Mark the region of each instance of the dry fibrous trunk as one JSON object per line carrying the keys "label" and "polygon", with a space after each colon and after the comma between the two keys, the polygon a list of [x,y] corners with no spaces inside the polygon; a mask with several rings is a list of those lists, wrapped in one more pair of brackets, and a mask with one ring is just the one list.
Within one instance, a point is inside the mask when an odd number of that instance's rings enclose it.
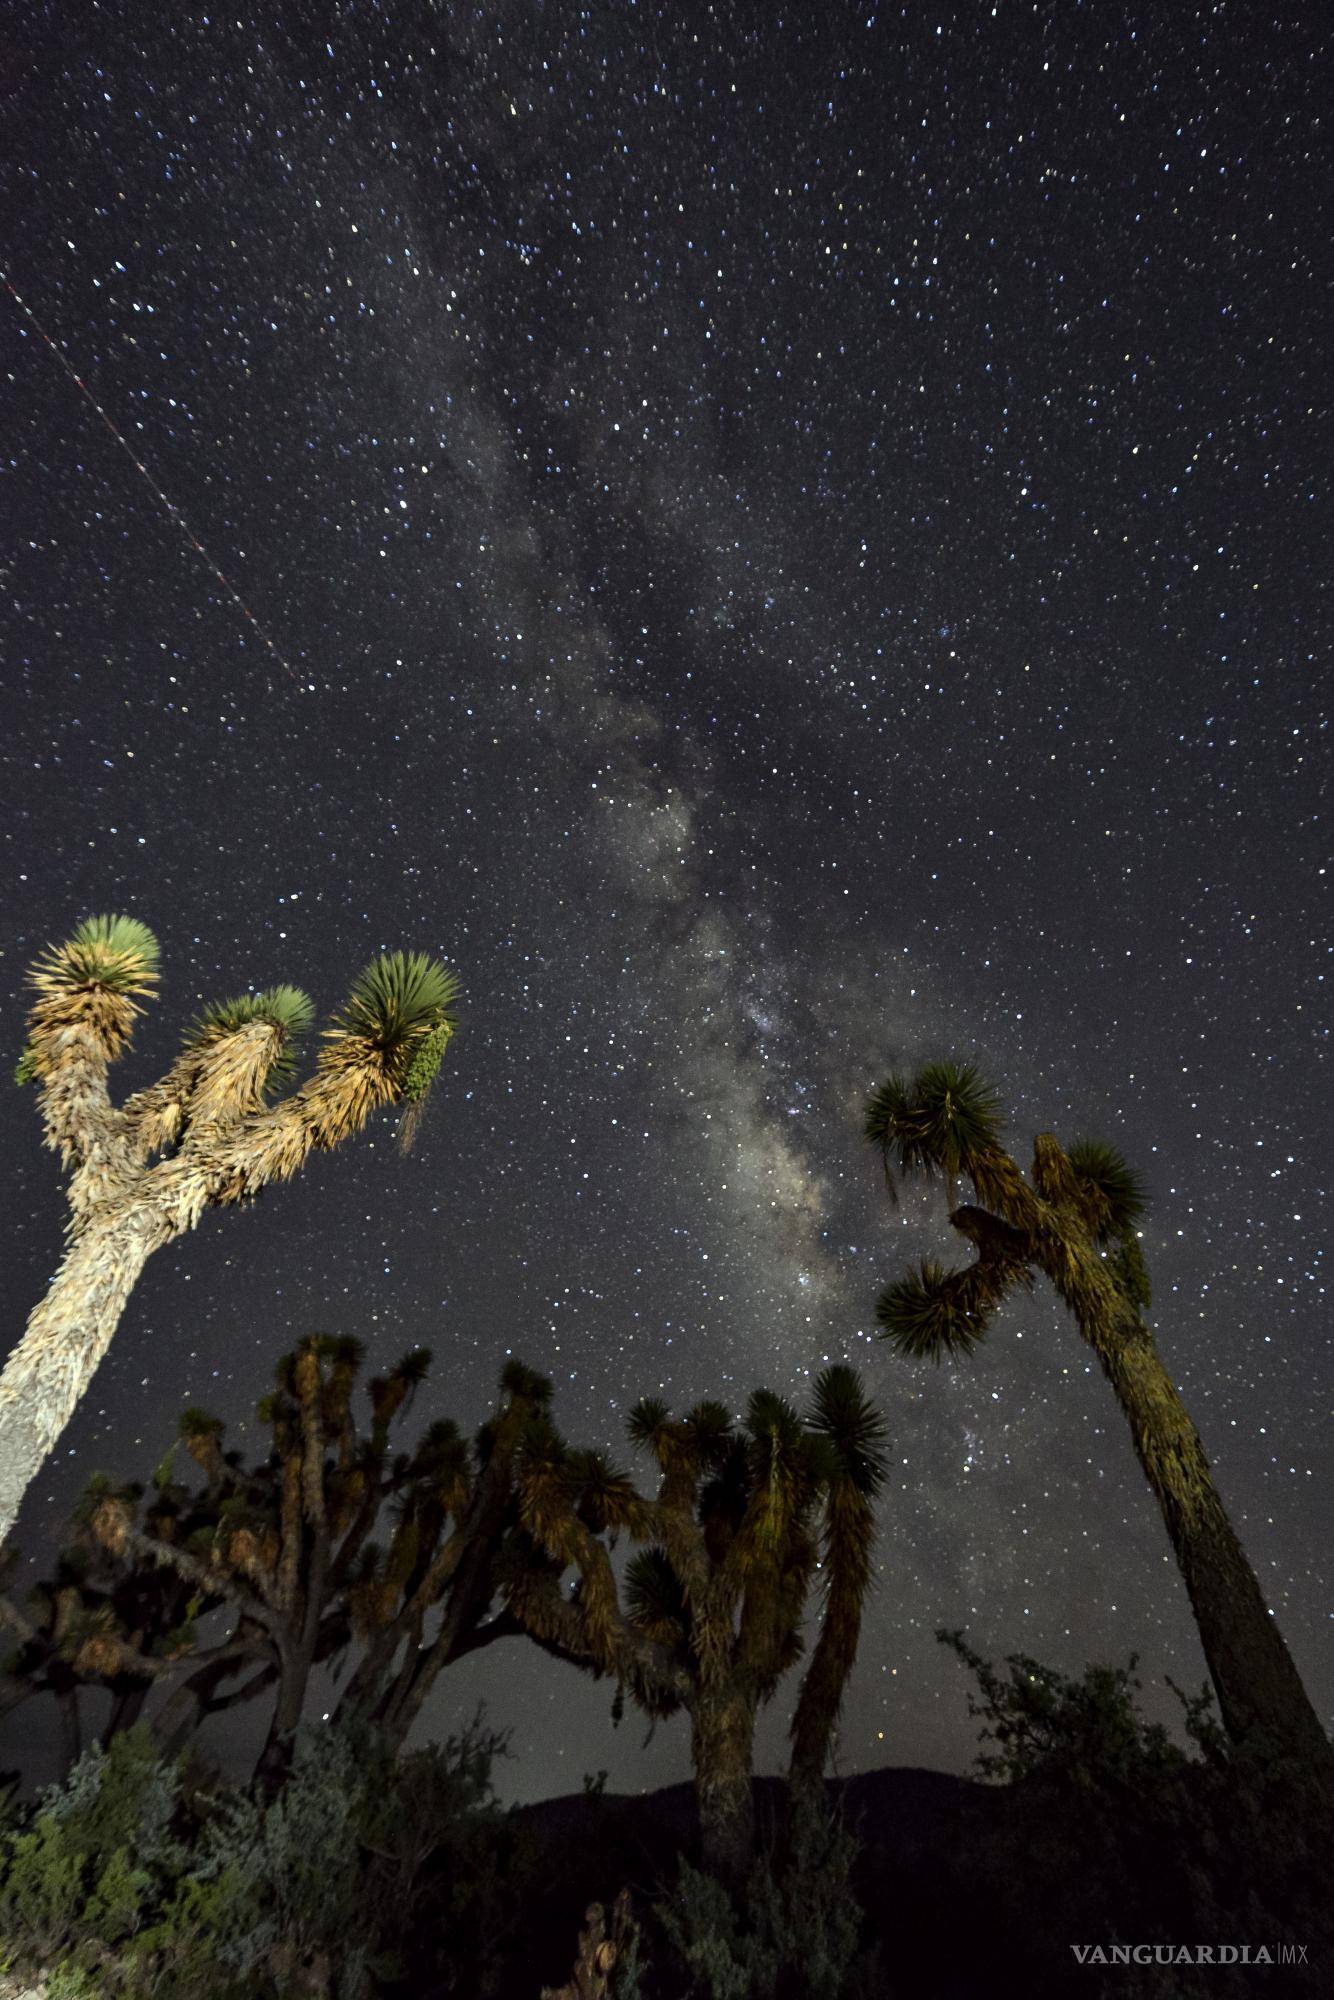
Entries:
{"label": "dry fibrous trunk", "polygon": [[1219,1495],[1204,1448],[1146,1328],[1137,1323],[1112,1340],[1093,1340],[1101,1364],[1130,1424],[1139,1461],[1157,1499],[1188,1591],[1225,1729],[1237,1744],[1258,1737],[1334,1782],[1334,1753]]}
{"label": "dry fibrous trunk", "polygon": [[703,1689],[691,1700],[692,1748],[702,1858],[706,1869],[734,1890],[743,1886],[751,1865],[754,1835],[753,1770],[754,1700],[741,1690],[730,1687],[717,1690]]}
{"label": "dry fibrous trunk", "polygon": [[303,1646],[280,1653],[278,1694],[265,1743],[255,1769],[256,1782],[266,1791],[277,1792],[291,1771],[310,1676],[314,1662],[313,1651]]}
{"label": "dry fibrous trunk", "polygon": [[9,1535],[25,1491],[48,1458],[106,1352],[130,1294],[150,1255],[175,1233],[161,1209],[145,1204],[105,1211],[94,1208],[78,1228],[47,1293],[31,1315],[25,1333],[0,1374],[0,1544]]}

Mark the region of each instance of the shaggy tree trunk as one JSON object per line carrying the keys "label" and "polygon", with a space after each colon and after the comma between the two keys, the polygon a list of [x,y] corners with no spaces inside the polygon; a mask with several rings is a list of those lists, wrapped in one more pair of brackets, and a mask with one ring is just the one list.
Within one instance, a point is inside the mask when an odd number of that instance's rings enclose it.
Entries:
{"label": "shaggy tree trunk", "polygon": [[140,1719],[152,1685],[150,1681],[142,1680],[114,1695],[109,1715],[102,1734],[103,1742],[108,1742],[116,1736],[133,1728]]}
{"label": "shaggy tree trunk", "polygon": [[702,1858],[706,1868],[732,1889],[742,1888],[751,1866],[754,1830],[752,1778],[755,1707],[753,1699],[732,1688],[700,1691],[692,1703],[692,1750]]}
{"label": "shaggy tree trunk", "polygon": [[278,1694],[267,1738],[255,1769],[255,1779],[262,1790],[272,1793],[281,1787],[291,1770],[313,1659],[311,1652],[303,1646],[284,1653],[281,1659]]}
{"label": "shaggy tree trunk", "polygon": [[1187,1589],[1225,1727],[1235,1743],[1258,1737],[1321,1775],[1327,1785],[1334,1781],[1334,1753],[1218,1493],[1203,1445],[1144,1325],[1139,1323],[1115,1340],[1092,1342],[1131,1427],[1138,1458],[1159,1503]]}
{"label": "shaggy tree trunk", "polygon": [[59,1692],[56,1697],[59,1720],[60,1752],[62,1776],[67,1776],[82,1755],[83,1747],[82,1726],[78,1685],[72,1685]]}
{"label": "shaggy tree trunk", "polygon": [[0,1373],[0,1545],[11,1532],[24,1493],[52,1451],[107,1350],[129,1296],[150,1255],[175,1232],[160,1210],[143,1204],[124,1211],[93,1211],[72,1241],[47,1294],[32,1313],[25,1332]]}

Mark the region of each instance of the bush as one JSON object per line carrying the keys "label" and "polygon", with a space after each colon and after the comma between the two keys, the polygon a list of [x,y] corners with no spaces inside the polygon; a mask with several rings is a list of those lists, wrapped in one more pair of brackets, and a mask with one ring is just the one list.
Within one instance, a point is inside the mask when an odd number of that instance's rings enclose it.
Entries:
{"label": "bush", "polygon": [[[1162,1725],[1145,1723],[1136,1710],[1134,1697],[1142,1685],[1135,1676],[1136,1656],[1123,1668],[1093,1663],[1077,1681],[1023,1654],[1007,1656],[1008,1678],[966,1645],[960,1631],[941,1631],[936,1636],[973,1672],[983,1699],[968,1695],[969,1714],[985,1723],[979,1737],[997,1748],[978,1754],[977,1771],[988,1779],[1011,1783],[1039,1776],[1089,1791],[1179,1779],[1194,1761],[1174,1743]],[[1187,1733],[1212,1760],[1225,1756],[1224,1739],[1211,1715],[1211,1698],[1207,1692],[1193,1698],[1183,1696]]]}
{"label": "bush", "polygon": [[375,1980],[404,1972],[404,1947],[429,1895],[432,1922],[444,1920],[447,1934],[433,1954],[444,1974],[444,1989],[484,1995],[492,1980],[484,1961],[500,1923],[499,1814],[491,1799],[490,1767],[501,1741],[477,1724],[449,1742],[395,1762],[372,1740],[325,1728],[302,1737],[290,1776],[272,1800],[231,1788],[200,1800],[195,1814],[182,1805],[182,1765],[160,1758],[144,1725],[95,1748],[0,1836],[0,1928],[15,1968],[49,1975],[52,2000],[281,2000],[287,1994],[326,1994],[329,2000],[365,2000]]}
{"label": "bush", "polygon": [[[1208,1690],[1193,1698],[1173,1687],[1184,1708],[1185,1747],[1136,1712],[1135,1659],[1125,1667],[1092,1665],[1074,1679],[1020,1654],[1008,1657],[1004,1674],[970,1650],[957,1631],[938,1636],[974,1674],[980,1698],[969,1695],[969,1712],[984,1723],[978,1772],[1004,1786],[994,1837],[971,1861],[978,1910],[991,1908],[998,1930],[1023,1874],[1022,1896],[1042,1903],[1047,1937],[1098,1937],[1169,1943],[1185,1938],[1254,1938],[1306,1947],[1312,1960],[1333,1940],[1328,1908],[1329,1806],[1304,1772],[1260,1742],[1238,1751],[1220,1728]],[[1220,1996],[1246,1991],[1249,1975],[1218,1969],[1196,1984],[1182,1974],[1174,1991]],[[1312,1990],[1297,1973],[1293,1990]]]}
{"label": "bush", "polygon": [[675,1886],[653,1906],[652,1916],[688,1985],[672,1982],[664,1991],[701,1996],[701,2000],[842,2000],[873,1990],[874,1968],[859,1951],[864,1916],[850,1882],[859,1844],[840,1818],[821,1799],[799,1791],[791,1795],[786,1851],[768,1850],[757,1859],[739,1902],[719,1881],[681,1861]]}

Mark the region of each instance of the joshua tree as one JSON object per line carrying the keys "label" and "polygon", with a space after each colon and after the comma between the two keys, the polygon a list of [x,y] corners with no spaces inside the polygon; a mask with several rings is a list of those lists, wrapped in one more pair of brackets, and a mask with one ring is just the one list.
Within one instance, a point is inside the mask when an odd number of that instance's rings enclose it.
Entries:
{"label": "joshua tree", "polygon": [[[652,1501],[594,1453],[570,1452],[552,1432],[531,1434],[518,1471],[522,1519],[549,1564],[519,1566],[506,1585],[510,1608],[542,1645],[596,1672],[612,1674],[652,1716],[689,1712],[702,1848],[707,1865],[726,1880],[739,1884],[750,1864],[753,1833],[751,1781],[755,1716],[803,1651],[798,1629],[823,1542],[829,1578],[823,1625],[797,1712],[795,1762],[803,1776],[821,1772],[850,1666],[869,1572],[870,1512],[850,1500],[852,1486],[867,1501],[881,1479],[881,1423],[851,1370],[834,1367],[821,1376],[805,1426],[786,1402],[765,1390],[752,1395],[743,1427],[736,1432],[722,1406],[705,1402],[676,1422],[662,1403],[646,1399],[630,1414],[629,1436],[655,1459],[660,1481]],[[626,1569],[623,1600],[612,1569],[607,1538],[621,1528],[644,1545]],[[574,1595],[563,1592],[559,1575],[571,1565],[579,1574]]]}
{"label": "joshua tree", "polygon": [[207,1208],[241,1202],[297,1172],[313,1149],[329,1149],[360,1130],[380,1105],[406,1104],[406,1139],[454,1029],[455,980],[443,967],[421,955],[381,957],[364,971],[326,1033],[313,1076],[289,1096],[267,1104],[268,1090],[291,1081],[294,1043],[314,1019],[311,1001],[294,987],[279,987],[206,1007],[186,1032],[183,1051],[160,1081],[116,1107],[107,1092],[108,1067],[126,1049],[141,1002],[157,985],[158,945],[144,924],[122,916],[85,920],[65,943],[48,949],[29,973],[37,995],[17,1076],[39,1087],[47,1142],[69,1170],[68,1248],[61,1266],[0,1375],[0,1544],[9,1534],[23,1494],[57,1441],[111,1341],[132,1288],[151,1253],[196,1225]]}
{"label": "joshua tree", "polygon": [[[877,1310],[887,1338],[909,1357],[966,1358],[983,1336],[994,1311],[1009,1292],[1046,1275],[1094,1352],[1129,1423],[1138,1460],[1158,1503],[1190,1598],[1225,1726],[1234,1741],[1264,1743],[1317,1772],[1326,1787],[1334,1776],[1334,1755],[1213,1482],[1208,1458],[1144,1320],[1151,1294],[1136,1227],[1147,1206],[1144,1186],[1116,1149],[1091,1140],[1063,1149],[1049,1133],[1036,1137],[1030,1181],[1002,1147],[1000,1103],[972,1066],[943,1063],[926,1067],[911,1081],[894,1074],[871,1096],[866,1115],[866,1136],[882,1150],[892,1192],[894,1173],[944,1178],[951,1204],[950,1223],[974,1248],[974,1261],[955,1271],[931,1261],[885,1290]],[[970,1180],[977,1204],[953,1206],[955,1182]]]}
{"label": "joshua tree", "polygon": [[[72,1764],[82,1749],[82,1696],[101,1692],[110,1696],[110,1708],[95,1734],[105,1743],[137,1722],[152,1691],[188,1671],[199,1688],[218,1679],[218,1663],[234,1657],[235,1646],[199,1646],[200,1623],[222,1601],[215,1588],[206,1592],[152,1560],[115,1560],[100,1546],[90,1526],[109,1497],[137,1507],[144,1495],[138,1486],[116,1491],[101,1478],[92,1481],[75,1511],[70,1539],[60,1552],[53,1579],[29,1591],[21,1605],[9,1595],[0,1596],[0,1626],[18,1642],[6,1663],[0,1713],[46,1691],[56,1698],[66,1762]],[[150,1497],[144,1500],[146,1532],[156,1542],[187,1541],[214,1517],[218,1495],[215,1487],[195,1495],[171,1479],[167,1462],[155,1474]],[[12,1546],[0,1566],[11,1574],[18,1564]],[[167,1703],[179,1709],[187,1698],[182,1693]]]}
{"label": "joshua tree", "polygon": [[[441,1669],[463,1654],[523,1629],[510,1619],[490,1620],[506,1538],[514,1536],[513,1463],[520,1441],[550,1392],[544,1380],[512,1361],[501,1375],[501,1407],[471,1447],[448,1419],[430,1424],[412,1452],[392,1450],[392,1432],[428,1371],[430,1354],[419,1348],[368,1385],[372,1421],[359,1434],[352,1399],[363,1355],[360,1342],[315,1336],[279,1362],[276,1391],[258,1405],[273,1442],[267,1458],[251,1471],[222,1448],[222,1425],[199,1410],[185,1413],[181,1436],[209,1483],[190,1503],[189,1525],[175,1510],[184,1488],[158,1486],[158,1499],[145,1527],[136,1526],[135,1496],[105,1492],[90,1507],[93,1530],[111,1559],[141,1571],[156,1563],[172,1587],[192,1593],[196,1605],[229,1609],[232,1627],[154,1718],[157,1735],[175,1748],[208,1713],[276,1686],[275,1705],[258,1769],[263,1783],[275,1788],[287,1774],[314,1667],[363,1649],[338,1704],[337,1720],[374,1724],[395,1749],[402,1743]],[[386,1513],[394,1525],[384,1548],[370,1538]],[[247,1670],[240,1688],[223,1694],[223,1683]]]}

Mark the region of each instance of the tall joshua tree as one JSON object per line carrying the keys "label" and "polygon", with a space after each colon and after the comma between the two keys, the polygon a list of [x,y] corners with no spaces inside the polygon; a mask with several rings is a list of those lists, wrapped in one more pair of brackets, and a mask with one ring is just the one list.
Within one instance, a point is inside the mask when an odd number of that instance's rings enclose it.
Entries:
{"label": "tall joshua tree", "polygon": [[[894,1074],[871,1096],[865,1135],[882,1150],[891,1187],[894,1174],[943,1177],[951,1204],[950,1223],[974,1248],[973,1262],[951,1271],[932,1261],[884,1291],[877,1310],[887,1338],[908,1356],[966,1358],[983,1336],[996,1309],[1009,1292],[1044,1275],[1075,1318],[1127,1418],[1138,1460],[1159,1506],[1188,1592],[1225,1726],[1235,1742],[1260,1741],[1317,1773],[1325,1787],[1334,1779],[1334,1754],[1217,1491],[1201,1440],[1160,1357],[1145,1318],[1151,1295],[1136,1228],[1147,1207],[1142,1181],[1113,1147],[1092,1140],[1062,1148],[1050,1133],[1036,1136],[1030,1180],[1001,1145],[1000,1103],[972,1065],[938,1063],[909,1080]],[[970,1181],[977,1203],[953,1206],[955,1184]]]}
{"label": "tall joshua tree", "polygon": [[68,1247],[60,1268],[0,1375],[0,1544],[9,1534],[23,1494],[54,1446],[105,1353],[138,1276],[152,1252],[195,1226],[207,1209],[235,1204],[296,1173],[314,1149],[329,1149],[359,1131],[379,1106],[405,1104],[407,1139],[454,1030],[455,979],[421,954],[383,956],[364,970],[325,1035],[312,1077],[289,1095],[269,1104],[269,1090],[292,1081],[294,1044],[313,1022],[313,1005],[300,990],[285,986],[207,1006],[186,1032],[182,1053],[158,1082],[116,1107],[106,1087],[109,1067],[126,1048],[142,1002],[158,985],[158,945],[143,923],[120,916],[83,921],[66,942],[48,949],[28,975],[36,992],[17,1080],[38,1086],[47,1142],[68,1169]]}
{"label": "tall joshua tree", "polygon": [[[518,1470],[521,1517],[550,1563],[517,1566],[506,1588],[511,1610],[542,1645],[596,1672],[612,1674],[649,1715],[689,1713],[702,1850],[707,1864],[724,1879],[739,1884],[750,1864],[753,1836],[752,1767],[755,1717],[801,1654],[800,1622],[823,1542],[828,1581],[822,1625],[797,1708],[794,1765],[804,1777],[822,1770],[856,1645],[861,1599],[869,1583],[870,1512],[850,1499],[853,1486],[868,1503],[882,1476],[881,1423],[851,1370],[836,1367],[822,1375],[805,1425],[785,1401],[767,1391],[755,1391],[739,1431],[718,1404],[704,1402],[678,1421],[656,1400],[641,1401],[628,1420],[631,1440],[657,1462],[657,1495],[650,1500],[596,1454],[569,1451],[553,1433],[532,1433]],[[644,1545],[629,1563],[619,1591],[606,1540],[622,1529]],[[578,1572],[572,1596],[561,1589],[560,1574],[569,1566]]]}

